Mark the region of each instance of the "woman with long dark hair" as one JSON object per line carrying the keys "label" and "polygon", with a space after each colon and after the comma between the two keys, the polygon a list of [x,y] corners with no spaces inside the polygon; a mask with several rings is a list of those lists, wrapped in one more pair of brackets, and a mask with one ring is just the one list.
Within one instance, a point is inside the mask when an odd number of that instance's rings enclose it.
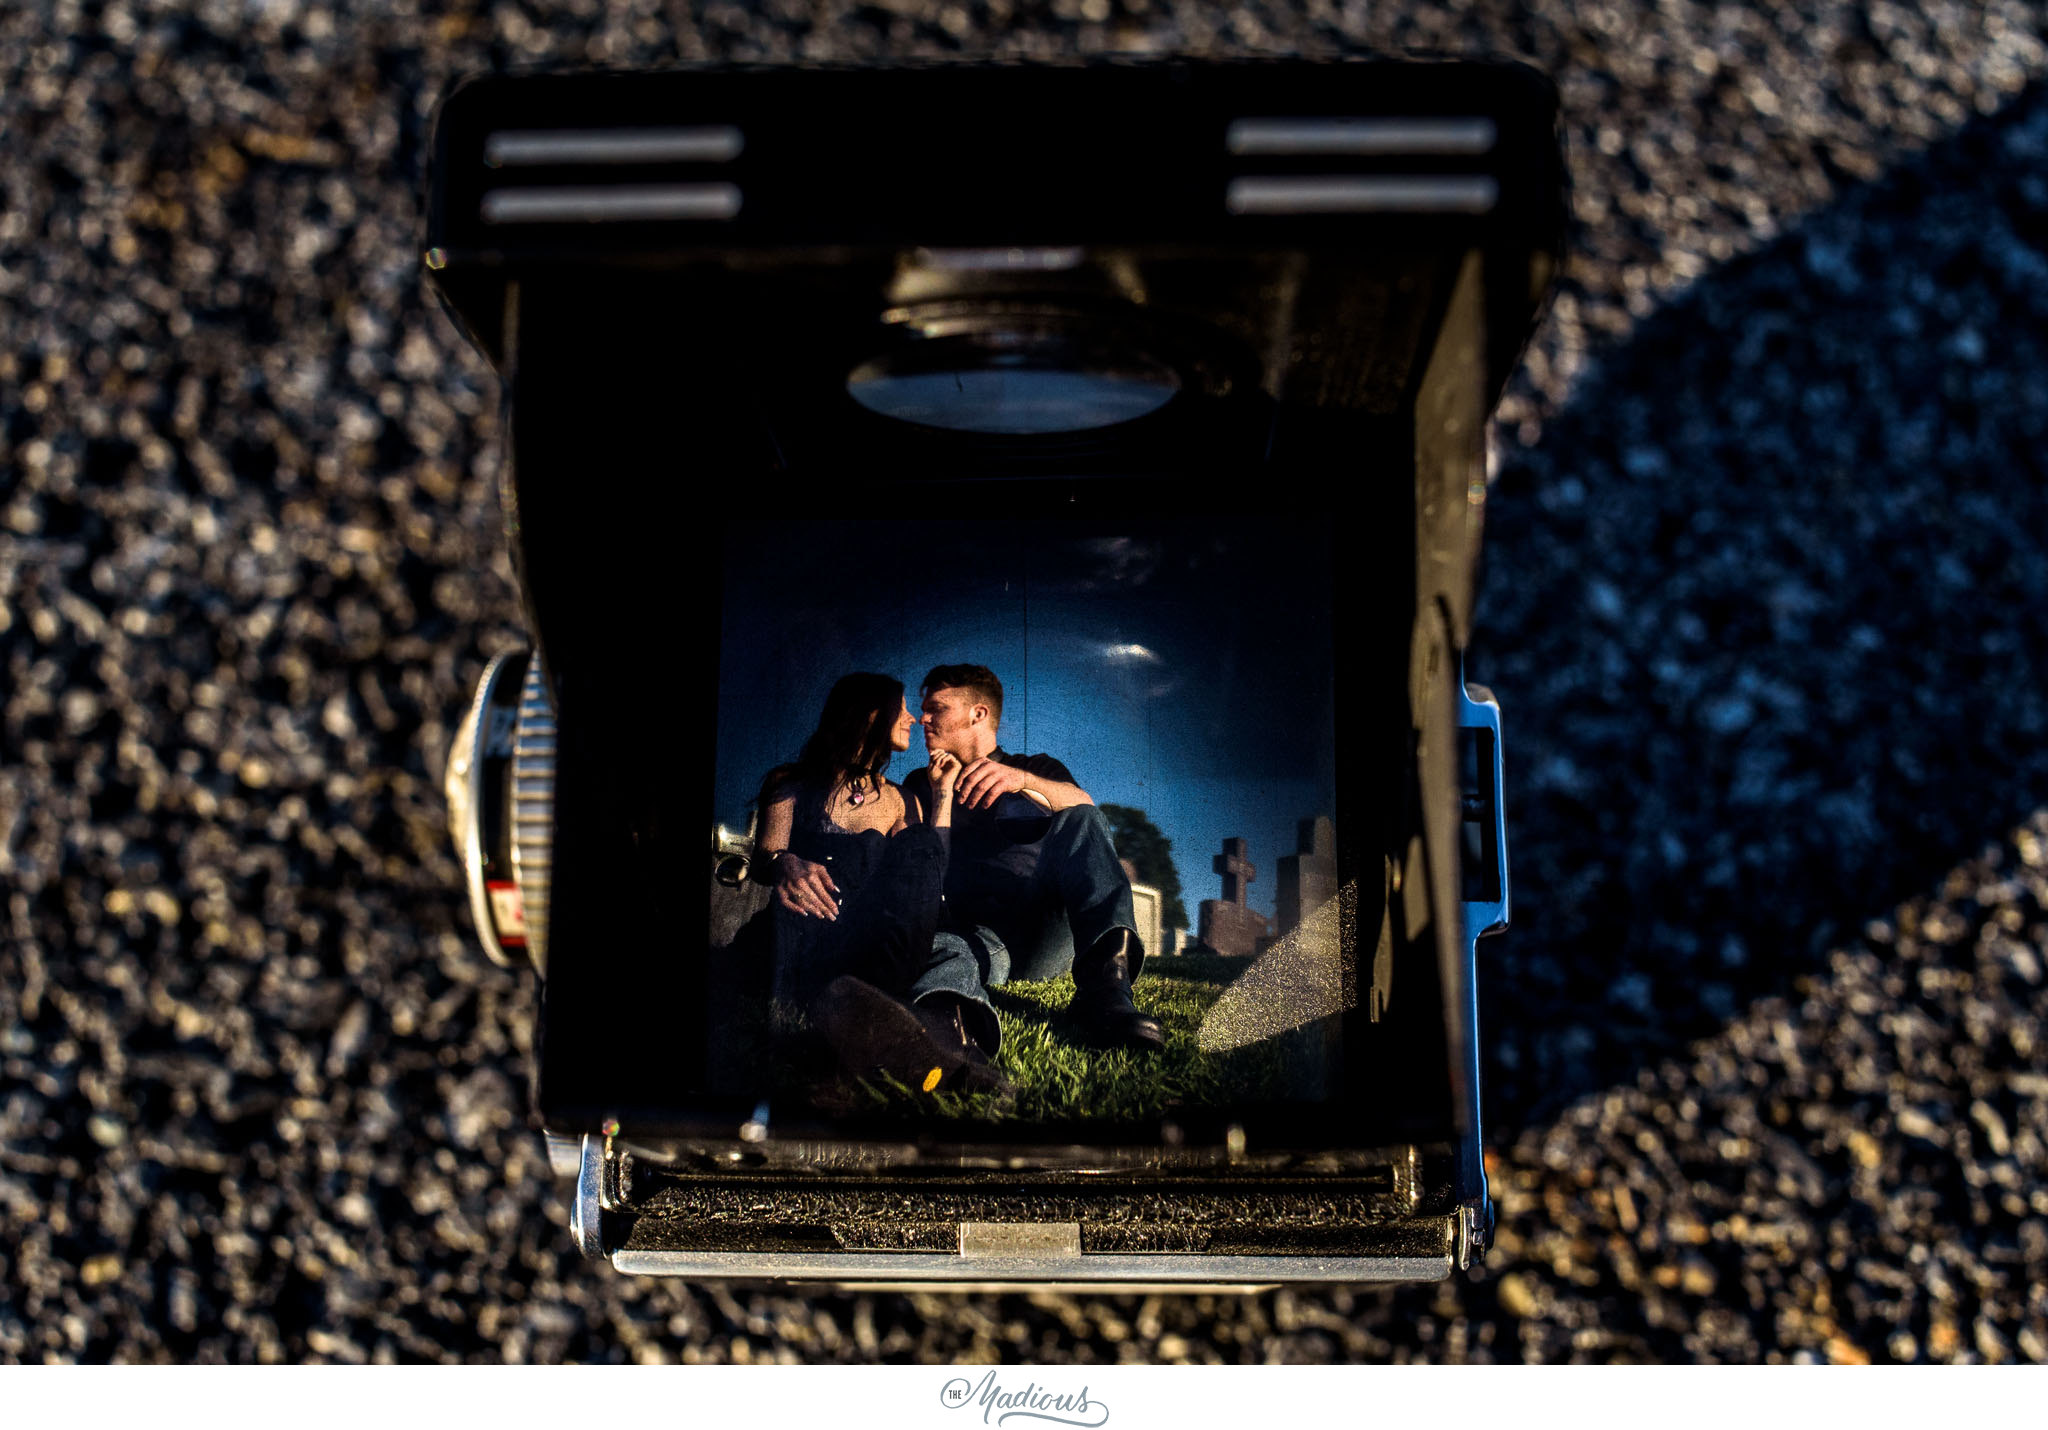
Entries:
{"label": "woman with long dark hair", "polygon": [[842,878],[859,885],[880,845],[860,837],[871,833],[894,834],[904,827],[905,805],[900,788],[884,775],[894,753],[908,750],[915,720],[906,705],[903,683],[887,675],[854,672],[832,686],[817,726],[793,762],[774,768],[764,778],[758,799],[762,822],[757,851],[770,862],[778,905],[790,913],[828,920],[836,919]]}
{"label": "woman with long dark hair", "polygon": [[1007,1091],[968,1031],[959,998],[914,989],[933,956],[960,761],[941,751],[931,757],[933,807],[927,819],[909,826],[903,793],[884,773],[894,753],[908,750],[914,721],[901,682],[885,675],[855,672],[834,683],[816,728],[794,761],[770,771],[761,784],[757,866],[776,889],[776,997],[812,1013],[850,1071],[905,1076],[925,1090]]}

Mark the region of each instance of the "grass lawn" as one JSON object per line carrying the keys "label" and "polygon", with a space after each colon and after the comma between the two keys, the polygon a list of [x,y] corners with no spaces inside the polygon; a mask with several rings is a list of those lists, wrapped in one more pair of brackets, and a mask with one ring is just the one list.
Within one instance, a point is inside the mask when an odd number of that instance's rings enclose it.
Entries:
{"label": "grass lawn", "polygon": [[1203,1053],[1196,1045],[1201,1018],[1245,965],[1210,953],[1150,958],[1133,992],[1139,1006],[1160,1019],[1167,1035],[1165,1052],[1154,1054],[1098,1050],[1081,1045],[1067,1010],[1073,989],[1071,979],[1009,984],[993,992],[1003,1033],[997,1064],[1019,1087],[1014,1102],[925,1093],[895,1082],[834,1086],[833,1057],[821,1038],[797,1019],[778,1017],[768,1065],[776,1096],[793,1096],[826,1111],[876,1112],[897,1109],[909,1114],[1038,1122],[1151,1120],[1178,1108],[1285,1099],[1287,1075],[1284,1040],[1272,1040],[1220,1053]]}

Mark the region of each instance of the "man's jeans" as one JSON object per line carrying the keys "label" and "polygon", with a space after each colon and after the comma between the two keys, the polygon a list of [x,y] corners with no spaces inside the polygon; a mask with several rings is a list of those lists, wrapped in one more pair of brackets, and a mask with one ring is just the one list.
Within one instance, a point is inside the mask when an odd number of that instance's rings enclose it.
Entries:
{"label": "man's jeans", "polygon": [[980,1030],[993,1048],[996,1022],[988,990],[1013,980],[1034,981],[1059,977],[1071,970],[1078,948],[1089,948],[1115,929],[1136,930],[1131,889],[1114,848],[1107,820],[1096,806],[1080,805],[1054,814],[1028,869],[1012,858],[997,862],[965,858],[956,846],[946,882],[946,900],[928,964],[911,976],[908,995],[912,1001],[935,992],[954,993],[985,1010]]}

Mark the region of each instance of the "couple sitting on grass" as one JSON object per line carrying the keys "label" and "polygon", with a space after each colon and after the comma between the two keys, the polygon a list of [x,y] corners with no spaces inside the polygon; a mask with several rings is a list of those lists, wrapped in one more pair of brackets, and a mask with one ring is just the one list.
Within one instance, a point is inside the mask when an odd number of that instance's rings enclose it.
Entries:
{"label": "couple sitting on grass", "polygon": [[[909,711],[902,683],[883,674],[851,674],[834,684],[820,721],[795,762],[771,771],[762,784],[757,867],[776,890],[776,995],[811,1013],[847,1072],[859,1078],[882,1074],[922,1090],[1009,1095],[1015,1088],[992,1063],[1002,1035],[988,989],[1009,981],[1074,976],[1071,1016],[1089,1044],[1145,1052],[1164,1048],[1162,1025],[1134,1004],[1131,989],[1144,955],[1134,927],[1131,889],[1100,811],[1057,758],[1006,753],[997,743],[1004,691],[987,666],[961,664],[935,667],[922,683],[922,721]],[[907,751],[915,724],[921,724],[930,762],[896,786],[883,776],[893,752]]]}

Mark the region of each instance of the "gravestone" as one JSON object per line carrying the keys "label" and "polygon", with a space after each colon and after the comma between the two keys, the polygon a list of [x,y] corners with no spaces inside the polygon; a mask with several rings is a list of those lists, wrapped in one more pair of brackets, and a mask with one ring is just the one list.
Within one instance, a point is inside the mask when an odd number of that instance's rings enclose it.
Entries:
{"label": "gravestone", "polygon": [[1327,817],[1319,816],[1298,821],[1297,852],[1278,860],[1276,900],[1275,934],[1284,938],[1337,894],[1337,871],[1333,823]]}
{"label": "gravestone", "polygon": [[1203,944],[1226,956],[1247,957],[1255,952],[1259,941],[1268,933],[1268,919],[1247,906],[1248,885],[1255,880],[1255,868],[1247,858],[1247,843],[1242,837],[1225,840],[1222,852],[1212,860],[1215,871],[1222,876],[1223,898],[1202,901],[1199,907],[1199,936]]}
{"label": "gravestone", "polygon": [[1133,919],[1139,939],[1147,956],[1164,952],[1161,946],[1163,897],[1159,888],[1134,882],[1131,887],[1133,903]]}
{"label": "gravestone", "polygon": [[1131,859],[1120,859],[1120,865],[1131,888],[1135,929],[1147,957],[1167,951],[1162,947],[1163,929],[1163,894],[1160,889],[1142,882]]}

